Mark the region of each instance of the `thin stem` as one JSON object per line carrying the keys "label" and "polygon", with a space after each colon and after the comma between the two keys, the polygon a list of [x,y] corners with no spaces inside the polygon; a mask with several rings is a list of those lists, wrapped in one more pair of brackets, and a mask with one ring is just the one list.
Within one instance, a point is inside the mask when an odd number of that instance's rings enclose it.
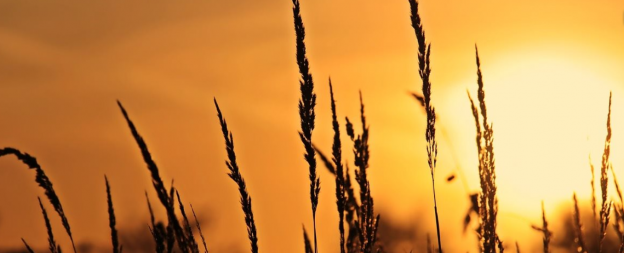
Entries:
{"label": "thin stem", "polygon": [[433,198],[434,200],[434,209],[436,221],[437,238],[438,242],[438,249],[439,253],[442,253],[441,241],[440,230],[438,213],[437,206],[436,195],[435,186],[435,182],[433,172],[431,173],[432,179]]}

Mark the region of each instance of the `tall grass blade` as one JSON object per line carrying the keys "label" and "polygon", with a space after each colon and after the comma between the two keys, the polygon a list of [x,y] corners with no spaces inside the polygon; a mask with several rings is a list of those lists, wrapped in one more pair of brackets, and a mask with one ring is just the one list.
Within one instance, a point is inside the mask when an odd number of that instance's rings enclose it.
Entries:
{"label": "tall grass blade", "polygon": [[27,242],[22,238],[23,239],[21,239],[23,243],[26,248],[26,250],[30,253],[34,253],[33,249],[29,246]]}
{"label": "tall grass blade", "polygon": [[162,223],[156,224],[154,215],[153,211],[147,192],[145,192],[145,196],[147,201],[148,208],[150,216],[150,221],[151,227],[149,227],[151,233],[153,237],[155,244],[156,252],[159,253],[164,253],[165,249],[166,231],[163,226]]}
{"label": "tall grass blade", "polygon": [[542,223],[543,221],[542,227],[540,227],[533,225],[532,228],[543,233],[543,252],[546,253],[550,253],[550,243],[552,234],[550,230],[548,228],[548,223],[545,214],[544,204],[542,200]]}
{"label": "tall grass blade", "polygon": [[184,206],[182,202],[178,191],[176,189],[175,191],[176,197],[177,197],[180,210],[181,214],[182,214],[184,222],[184,226],[186,235],[185,235],[189,249],[191,252],[195,253],[199,253],[199,249],[197,244],[196,243],[191,226],[185,211]]}
{"label": "tall grass blade", "polygon": [[418,44],[418,56],[419,72],[422,82],[422,90],[423,94],[422,98],[418,96],[414,97],[423,103],[427,116],[427,123],[426,134],[428,162],[430,170],[434,203],[434,210],[436,221],[436,228],[438,243],[438,251],[442,253],[442,248],[440,232],[440,225],[437,207],[437,203],[435,185],[435,171],[437,160],[437,147],[435,121],[436,121],[435,110],[431,103],[431,88],[430,75],[431,71],[430,64],[431,43],[427,43],[424,30],[419,13],[419,3],[415,0],[409,0],[410,6],[412,27],[414,28]]}
{"label": "tall grass blade", "polygon": [[355,252],[359,252],[359,248],[358,243],[360,233],[356,218],[361,216],[360,212],[361,208],[358,203],[356,199],[355,191],[352,185],[351,178],[351,173],[347,162],[345,167],[345,171],[346,175],[344,183],[345,183],[344,188],[346,196],[345,219],[349,227],[348,233],[346,241],[347,251],[350,253]]}
{"label": "tall grass blade", "polygon": [[340,249],[341,253],[345,253],[345,242],[344,219],[344,212],[346,204],[345,196],[344,183],[345,185],[344,171],[342,162],[342,158],[340,134],[339,124],[337,119],[336,108],[332,84],[330,78],[329,82],[331,102],[332,120],[332,125],[334,133],[333,145],[332,146],[333,164],[335,168],[335,178],[337,203],[337,207],[339,215]]}
{"label": "tall grass blade", "polygon": [[308,235],[304,226],[303,230],[304,244],[305,249],[305,253],[312,253],[315,251],[313,251],[311,243]]}
{"label": "tall grass blade", "polygon": [[144,161],[151,174],[152,183],[159,199],[161,203],[166,209],[168,220],[174,232],[169,234],[175,237],[182,252],[188,252],[188,248],[187,242],[185,239],[184,233],[178,220],[175,214],[173,198],[168,195],[166,188],[160,176],[159,170],[148,149],[147,145],[142,137],[138,132],[134,124],[129,117],[128,114],[120,101],[116,101],[130,129],[131,133],[137,144],[141,152]]}
{"label": "tall grass blade", "polygon": [[616,175],[612,165],[610,165],[610,169],[612,173],[613,180],[615,187],[619,200],[619,204],[614,204],[614,208],[613,206],[615,216],[615,220],[613,225],[618,237],[620,241],[621,248],[624,248],[624,233],[622,230],[622,225],[624,225],[624,200],[620,186]]}
{"label": "tall grass blade", "polygon": [[73,238],[68,220],[65,214],[61,204],[60,200],[53,187],[52,183],[36,160],[36,158],[26,153],[10,147],[6,147],[1,149],[0,150],[0,157],[7,155],[13,155],[24,164],[28,166],[30,169],[34,169],[36,172],[36,181],[39,185],[39,186],[45,190],[45,194],[48,199],[61,219],[63,226],[71,241],[74,252],[77,253]]}
{"label": "tall grass blade", "polygon": [[314,92],[314,84],[312,76],[310,72],[309,62],[306,55],[305,36],[305,29],[300,12],[300,5],[298,0],[293,0],[293,13],[296,38],[296,46],[297,52],[296,54],[297,62],[301,76],[300,85],[301,97],[298,104],[301,123],[301,131],[299,135],[306,151],[304,155],[305,159],[309,165],[310,191],[310,196],[312,209],[314,232],[314,249],[316,253],[318,252],[317,245],[316,218],[316,212],[320,190],[320,179],[317,175],[316,168],[315,151],[312,145],[312,133],[315,126],[315,113],[314,109],[316,104],[316,95]]}
{"label": "tall grass blade", "polygon": [[111,195],[109,182],[106,176],[105,177],[106,191],[107,195],[107,199],[109,218],[109,226],[111,230],[111,242],[112,240],[113,253],[119,253],[122,251],[121,250],[118,237],[118,232],[116,228],[116,221],[113,204]]}
{"label": "tall grass blade", "polygon": [[335,176],[336,176],[336,170],[334,166],[333,162],[329,157],[324,154],[320,148],[313,144],[313,148],[315,149],[316,153],[321,160],[323,164],[327,169],[329,172]]}
{"label": "tall grass blade", "polygon": [[593,217],[595,221],[598,217],[597,216],[597,207],[596,209],[597,204],[595,184],[595,168],[593,162],[592,164],[591,155],[590,153],[589,158],[589,162],[591,174],[591,179],[590,183],[592,192],[591,197],[591,205],[593,213]]}
{"label": "tall grass blade", "polygon": [[205,250],[205,253],[208,253],[208,250],[206,244],[205,238],[202,232],[200,224],[198,220],[194,211],[194,209],[192,205],[190,205],[193,216],[196,223],[196,227],[197,227],[199,233],[202,240],[203,246]]}
{"label": "tall grass blade", "polygon": [[610,93],[609,100],[609,105],[607,119],[607,135],[605,141],[604,149],[601,164],[601,175],[600,180],[602,203],[600,213],[600,233],[599,248],[599,252],[602,252],[603,244],[604,239],[605,239],[609,222],[612,203],[607,201],[608,193],[608,171],[610,164],[610,145],[612,133],[611,128],[611,113],[612,97],[612,93]]}
{"label": "tall grass blade", "polygon": [[45,223],[48,236],[49,249],[51,253],[60,253],[60,246],[56,244],[54,237],[53,231],[48,217],[47,212],[42,203],[40,198],[38,196],[39,206],[40,206]]}
{"label": "tall grass blade", "polygon": [[240,172],[236,159],[236,155],[234,149],[234,145],[233,134],[228,129],[226,121],[222,114],[217,102],[216,97],[214,101],[218,114],[219,119],[226,145],[226,149],[229,160],[225,162],[230,172],[228,174],[233,181],[238,185],[239,191],[241,197],[240,200],[245,217],[245,221],[247,226],[248,236],[251,243],[251,253],[257,253],[258,251],[256,226],[252,210],[252,200],[246,189],[246,184]]}
{"label": "tall grass blade", "polygon": [[498,206],[495,165],[493,141],[493,136],[494,132],[492,126],[488,121],[483,78],[482,76],[480,60],[476,44],[475,49],[477,69],[477,77],[479,106],[477,108],[468,91],[468,95],[477,131],[476,140],[479,162],[478,166],[481,191],[479,195],[479,215],[481,219],[477,231],[478,237],[481,242],[480,246],[480,251],[490,253],[502,250],[502,244],[496,231],[497,221]]}
{"label": "tall grass blade", "polygon": [[582,253],[587,253],[587,249],[584,238],[583,233],[583,224],[582,226],[580,211],[578,206],[578,202],[577,198],[576,193],[573,193],[573,200],[574,206],[573,221],[574,225],[575,241],[576,241],[578,245],[577,252]]}
{"label": "tall grass blade", "polygon": [[[370,154],[368,141],[369,139],[369,127],[366,122],[365,108],[361,91],[360,92],[360,117],[362,128],[362,133],[356,136],[353,129],[353,125],[346,117],[347,134],[351,139],[353,143],[354,164],[357,168],[355,171],[355,179],[359,186],[360,190],[360,203],[357,215],[359,219],[355,222],[357,225],[359,234],[360,252],[368,253],[373,251],[376,240],[377,220],[374,214],[374,201],[371,194],[370,184],[367,176],[367,172],[369,165]],[[350,180],[348,172],[345,181],[345,189],[348,195],[352,191],[346,187]]]}

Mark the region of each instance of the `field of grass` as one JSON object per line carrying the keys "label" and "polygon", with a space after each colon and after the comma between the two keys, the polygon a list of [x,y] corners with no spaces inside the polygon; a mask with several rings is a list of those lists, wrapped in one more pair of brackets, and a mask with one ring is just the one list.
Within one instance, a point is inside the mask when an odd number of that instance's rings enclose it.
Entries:
{"label": "field of grass", "polygon": [[[339,221],[335,226],[339,234],[339,246],[332,252],[349,253],[398,252],[391,245],[395,236],[390,229],[384,229],[384,216],[376,208],[368,175],[370,155],[369,128],[365,108],[365,93],[359,92],[360,114],[351,118],[340,115],[339,104],[335,101],[332,80],[328,81],[330,101],[317,101],[315,85],[319,85],[318,79],[314,79],[307,53],[305,28],[299,1],[293,0],[296,59],[300,75],[299,83],[300,95],[298,106],[300,125],[298,132],[304,151],[303,157],[307,165],[305,169],[309,175],[309,197],[312,225],[291,233],[300,233],[305,253],[318,253],[320,236],[317,227],[317,209],[335,209]],[[534,232],[543,234],[543,252],[604,252],[624,252],[624,199],[611,163],[611,95],[608,96],[609,107],[605,108],[607,133],[600,165],[588,167],[592,174],[597,171],[601,177],[591,179],[592,194],[591,209],[582,209],[575,193],[570,193],[570,211],[566,231],[553,231],[549,224],[551,219],[542,202],[542,223],[533,225]],[[477,164],[479,178],[479,193],[469,194],[471,202],[463,227],[468,235],[473,237],[477,247],[468,244],[464,250],[468,252],[521,252],[523,245],[517,244],[517,238],[499,235],[495,148],[496,130],[488,114],[486,94],[487,86],[480,66],[488,64],[486,59],[481,59],[475,44],[475,84],[478,94],[467,94],[474,119]],[[147,144],[150,140],[139,132],[150,127],[131,121],[132,109],[126,108],[118,101],[119,109],[138,148],[137,156],[141,156],[150,175],[157,200],[150,199],[146,193],[150,222],[146,236],[152,239],[145,247],[146,251],[195,253],[211,251],[211,238],[205,236],[192,206],[183,201],[182,194],[161,173]],[[433,73],[430,62],[437,54],[425,34],[426,20],[421,19],[418,0],[409,0],[411,24],[415,35],[414,45],[417,49],[418,75],[422,81],[421,91],[412,94],[415,100],[414,106],[420,107],[426,113],[425,149],[431,180],[431,192],[423,193],[433,195],[433,203],[428,203],[434,215],[425,219],[435,220],[436,230],[427,232],[426,247],[407,249],[411,252],[447,252],[444,248],[453,243],[442,236],[435,183],[457,181],[461,174],[454,174],[446,177],[437,173],[438,152],[453,152],[438,148],[439,129],[435,107],[436,101],[432,99],[432,75],[443,74],[442,70]],[[32,155],[18,148],[6,147],[0,150],[0,156],[14,156],[37,175],[35,181],[45,192],[45,198],[39,200],[42,215],[45,222],[50,252],[82,252],[74,241],[70,221],[63,208],[62,202],[45,170],[45,161],[39,161]],[[250,252],[262,252],[262,235],[257,229],[252,202],[253,192],[249,191],[245,181],[254,179],[244,177],[246,168],[237,163],[234,134],[227,125],[238,123],[225,121],[229,107],[219,106],[218,98],[214,98],[214,107],[224,139],[227,157],[223,171],[228,173],[240,195],[241,212],[240,219],[246,226]],[[116,220],[115,195],[114,180],[104,177],[107,199],[100,200],[107,202],[110,231],[110,250],[115,253],[137,250],[124,248]],[[316,125],[316,103],[329,103],[331,108],[333,137],[331,147],[317,146],[313,135]],[[59,245],[56,238],[63,236],[51,224],[52,215],[60,218],[65,233],[70,239],[72,245]],[[320,191],[331,191],[335,198],[335,206],[319,206]],[[45,250],[29,247],[30,241],[23,239],[24,252],[39,252]],[[154,210],[158,208],[166,213],[166,220],[155,219]],[[334,177],[321,179],[319,170],[327,170]],[[54,208],[53,212],[47,211],[41,201],[48,201]],[[324,187],[323,182],[334,181],[335,189]],[[615,192],[609,192],[611,182],[615,187]],[[237,141],[236,145],[254,145]],[[557,240],[553,240],[553,233],[559,236]],[[350,142],[342,143],[345,136]]]}

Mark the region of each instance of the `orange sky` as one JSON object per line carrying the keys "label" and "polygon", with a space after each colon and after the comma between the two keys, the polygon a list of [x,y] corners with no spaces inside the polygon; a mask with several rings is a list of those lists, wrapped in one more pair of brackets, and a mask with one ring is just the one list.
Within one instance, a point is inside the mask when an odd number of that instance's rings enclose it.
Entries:
{"label": "orange sky", "polygon": [[[37,157],[51,179],[63,203],[77,241],[105,242],[109,239],[103,175],[110,179],[120,228],[147,231],[147,210],[143,193],[145,189],[156,203],[147,170],[114,101],[120,98],[151,149],[166,182],[173,178],[185,201],[192,203],[203,219],[209,248],[217,252],[246,252],[248,246],[236,188],[226,174],[224,146],[212,100],[216,96],[234,134],[241,169],[253,199],[260,249],[266,252],[294,252],[302,249],[301,225],[311,228],[307,167],[303,159],[303,148],[298,138],[298,72],[295,59],[295,42],[290,1],[200,1],[174,2],[132,0],[115,3],[104,1],[0,1],[0,145],[19,148]],[[529,228],[529,222],[538,223],[542,198],[550,214],[569,206],[573,190],[585,201],[589,196],[589,170],[586,156],[591,152],[598,167],[604,138],[609,90],[613,90],[613,165],[622,176],[624,135],[624,26],[624,1],[481,1],[422,0],[421,14],[432,49],[433,104],[440,116],[438,194],[444,248],[449,252],[472,250],[473,234],[462,236],[460,224],[468,204],[463,185],[441,183],[456,166],[453,150],[474,192],[478,187],[473,121],[465,91],[476,91],[475,42],[479,46],[489,109],[494,126],[500,206],[499,223],[502,239],[512,245],[515,240],[528,249],[539,243],[540,235]],[[327,80],[332,77],[340,116],[358,117],[358,90],[362,90],[371,127],[371,184],[377,207],[384,220],[419,223],[418,240],[423,241],[427,232],[434,234],[431,186],[425,155],[425,116],[407,92],[422,88],[417,72],[416,41],[410,22],[408,1],[316,1],[302,1],[302,15],[306,26],[308,54],[318,94],[316,143],[329,152],[332,137]],[[35,198],[44,194],[35,184],[33,174],[11,158],[1,158],[0,163],[0,246],[21,247],[21,236],[37,247],[46,246],[45,227]],[[323,252],[337,252],[338,238],[333,179],[322,169],[322,194],[318,213],[319,249]],[[56,216],[52,217],[57,238],[69,249]]]}

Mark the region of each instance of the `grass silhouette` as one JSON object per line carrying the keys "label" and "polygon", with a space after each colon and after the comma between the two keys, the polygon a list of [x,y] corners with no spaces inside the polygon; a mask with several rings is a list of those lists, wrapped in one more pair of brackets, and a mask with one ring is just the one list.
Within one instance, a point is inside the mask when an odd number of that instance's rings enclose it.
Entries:
{"label": "grass silhouette", "polygon": [[435,172],[437,160],[438,148],[436,140],[436,130],[435,126],[436,118],[435,110],[431,103],[431,84],[430,80],[431,68],[430,63],[431,43],[427,43],[425,33],[418,10],[418,2],[415,0],[409,0],[410,5],[412,26],[414,28],[418,44],[418,58],[419,72],[422,82],[422,90],[423,94],[422,98],[415,96],[422,104],[425,109],[427,117],[427,121],[426,134],[428,163],[431,175],[436,225],[438,248],[439,253],[442,253],[442,249],[438,211],[437,205],[435,185]]}
{"label": "grass silhouette", "polygon": [[109,224],[111,231],[111,240],[113,248],[113,253],[121,253],[122,251],[122,247],[119,243],[118,232],[116,228],[116,220],[114,210],[109,182],[107,177],[105,176],[106,191],[107,195],[107,199],[109,218]]}
{"label": "grass silhouette", "polygon": [[314,252],[318,253],[316,222],[316,213],[320,191],[320,179],[317,175],[316,164],[315,151],[312,144],[312,135],[315,125],[315,117],[316,95],[314,92],[314,84],[312,76],[310,72],[309,62],[306,55],[305,34],[305,29],[300,12],[300,5],[298,0],[293,0],[293,13],[296,38],[296,56],[297,62],[301,76],[300,85],[301,97],[299,101],[299,111],[301,122],[301,129],[299,135],[305,149],[305,159],[309,166],[310,190],[310,197],[313,220],[314,248]]}
{"label": "grass silhouette", "polygon": [[247,226],[248,235],[251,245],[251,253],[258,253],[258,240],[252,208],[251,198],[246,188],[246,184],[240,172],[236,159],[234,148],[233,134],[228,129],[226,121],[221,112],[216,99],[214,101],[217,111],[223,134],[226,144],[226,149],[229,160],[225,162],[230,171],[229,175],[234,182],[238,185],[242,208],[245,215],[245,222]]}
{"label": "grass silhouette", "polygon": [[[321,183],[317,165],[317,155],[323,165],[334,177],[335,184],[336,208],[338,213],[339,251],[343,253],[362,253],[387,252],[379,235],[382,230],[380,214],[376,212],[368,174],[370,155],[370,126],[367,121],[363,96],[359,91],[359,129],[346,116],[343,126],[339,120],[332,81],[328,79],[331,113],[332,140],[331,157],[322,152],[322,148],[313,144],[316,115],[316,95],[309,61],[306,54],[305,29],[301,14],[300,1],[292,0],[295,33],[296,60],[300,74],[299,87],[301,96],[298,101],[300,128],[298,134],[304,148],[304,158],[308,166],[313,229],[312,240],[303,226],[304,253],[318,253],[317,216]],[[610,252],[614,247],[609,237],[617,236],[618,252],[624,252],[624,200],[610,160],[611,150],[611,93],[607,117],[607,131],[600,169],[601,204],[598,212],[595,188],[594,167],[590,161],[593,217],[589,223],[583,220],[576,193],[573,193],[570,231],[572,235],[573,249],[577,252]],[[476,213],[479,218],[478,225],[474,234],[478,241],[478,252],[489,253],[504,252],[505,248],[497,230],[498,203],[493,125],[488,117],[483,76],[478,49],[475,44],[477,84],[478,89],[476,102],[468,92],[472,115],[475,121],[480,192],[469,195],[471,202],[463,230],[469,226],[471,214]],[[156,221],[153,206],[145,193],[150,217],[149,227],[156,252],[161,253],[167,252],[200,253],[200,248],[192,224],[189,220],[180,194],[173,185],[167,187],[145,141],[122,104],[118,101],[118,106],[138,147],[151,178],[152,184],[162,207],[168,216],[166,222]],[[422,20],[419,14],[419,3],[415,0],[408,0],[410,7],[410,20],[416,36],[417,48],[418,73],[422,83],[422,95],[412,94],[425,110],[427,119],[425,132],[427,159],[432,185],[433,207],[435,216],[437,249],[427,233],[426,248],[411,250],[443,253],[442,237],[435,185],[438,151],[436,136],[436,112],[432,101],[431,66],[431,44],[426,38]],[[251,252],[259,252],[258,236],[252,205],[252,198],[237,162],[233,135],[215,97],[214,103],[224,139],[227,156],[226,164],[229,176],[237,185]],[[49,178],[33,156],[14,148],[0,148],[0,156],[12,155],[36,172],[35,182],[45,191],[46,197],[60,218],[65,231],[71,241],[73,252],[77,252],[67,216]],[[107,202],[112,252],[121,253],[123,248],[120,239],[109,181],[105,175]],[[542,201],[542,226],[532,226],[543,234],[543,253],[549,253],[555,244]],[[56,241],[47,211],[39,197],[39,204],[45,222],[50,253],[62,253],[61,247]],[[351,165],[343,156],[341,139],[345,133],[352,145],[353,160]],[[204,251],[208,253],[210,241],[205,238],[192,206],[190,206]],[[608,191],[610,169],[620,203],[610,200]],[[586,231],[584,224],[589,225],[598,223],[598,229]],[[28,252],[34,252],[23,238],[23,244]],[[608,233],[610,224],[615,231],[615,235]],[[515,245],[516,253],[521,251],[516,240]],[[446,178],[452,182],[454,176]],[[611,223],[612,213],[615,221]]]}

